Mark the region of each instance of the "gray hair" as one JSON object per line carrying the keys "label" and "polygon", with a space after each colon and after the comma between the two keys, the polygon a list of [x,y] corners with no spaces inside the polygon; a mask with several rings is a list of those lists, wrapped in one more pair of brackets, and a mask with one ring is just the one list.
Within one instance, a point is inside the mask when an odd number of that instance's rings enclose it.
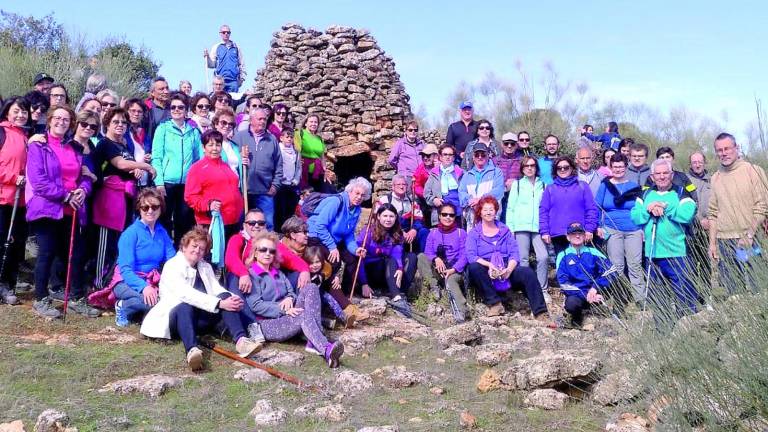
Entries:
{"label": "gray hair", "polygon": [[657,160],[653,161],[650,168],[651,174],[655,174],[656,172],[656,168],[661,165],[667,165],[671,173],[673,170],[672,162],[667,159],[655,159]]}
{"label": "gray hair", "polygon": [[184,84],[188,84],[191,88],[191,82],[187,80],[181,80],[179,84],[179,88],[181,88]]}
{"label": "gray hair", "polygon": [[281,231],[283,235],[287,236],[292,233],[305,231],[309,228],[307,222],[296,216],[292,216],[284,222],[281,228]]}
{"label": "gray hair", "polygon": [[85,90],[87,93],[91,93],[95,94],[98,93],[106,88],[107,84],[105,75],[101,74],[92,74],[87,78],[85,86]]}
{"label": "gray hair", "polygon": [[371,196],[372,186],[370,182],[366,179],[362,177],[356,177],[351,179],[344,189],[348,194],[352,192],[353,189],[358,188],[363,189],[363,200],[368,200]]}
{"label": "gray hair", "polygon": [[213,78],[213,80],[221,80],[223,82],[225,81],[223,76],[221,75],[214,75]]}
{"label": "gray hair", "polygon": [[405,175],[401,174],[395,174],[392,178],[391,182],[394,186],[395,181],[397,180],[401,180],[405,182],[407,186],[409,183],[408,179]]}
{"label": "gray hair", "polygon": [[108,89],[103,89],[96,94],[96,99],[97,99],[101,102],[103,97],[106,96],[111,96],[115,101],[115,103],[119,103],[119,99],[118,95],[114,90]]}

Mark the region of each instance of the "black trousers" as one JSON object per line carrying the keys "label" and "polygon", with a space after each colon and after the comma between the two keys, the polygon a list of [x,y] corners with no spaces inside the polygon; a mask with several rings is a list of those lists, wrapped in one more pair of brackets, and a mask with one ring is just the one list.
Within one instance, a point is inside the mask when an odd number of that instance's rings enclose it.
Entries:
{"label": "black trousers", "polygon": [[[181,303],[174,308],[171,312],[169,321],[169,325],[172,337],[178,337],[182,340],[186,353],[192,348],[197,346],[199,342],[197,337],[198,333],[209,331],[214,328],[222,320],[234,343],[241,337],[246,336],[245,328],[253,321],[242,312],[234,312],[222,310],[218,313],[211,313],[186,303]],[[224,299],[232,295],[231,293],[221,293],[218,298]]]}
{"label": "black trousers", "polygon": [[292,216],[295,216],[296,207],[299,201],[299,193],[298,188],[294,186],[282,185],[278,190],[274,198],[274,204],[275,208],[274,213],[274,223],[275,231],[281,232],[283,223]]}
{"label": "black trousers", "polygon": [[17,208],[13,226],[11,230],[11,241],[6,252],[5,245],[7,238],[13,209],[13,205],[0,205],[0,249],[0,261],[5,257],[5,262],[0,262],[2,269],[0,276],[0,283],[6,284],[10,290],[14,290],[18,279],[18,271],[20,263],[24,261],[26,240],[28,236],[28,227],[25,217],[25,207],[19,205]]}
{"label": "black trousers", "polygon": [[174,246],[178,247],[182,236],[194,226],[194,214],[191,209],[184,200],[184,184],[165,184],[166,198],[165,196],[166,209],[162,216],[162,222],[167,231],[172,232],[172,237],[174,241]]}
{"label": "black trousers", "polygon": [[[69,261],[68,257],[72,218],[71,216],[65,216],[59,220],[47,218],[37,219],[31,223],[32,229],[37,237],[38,247],[38,255],[35,267],[35,294],[37,301],[48,296],[48,284],[55,257],[58,257],[65,266]],[[70,296],[75,299],[82,298],[86,294],[83,279],[84,272],[83,235],[79,223],[75,228],[73,240],[73,251],[71,259],[71,276],[72,280]]]}
{"label": "black trousers", "polygon": [[[535,315],[548,311],[546,305],[541,288],[536,273],[528,267],[523,267],[518,265],[513,271],[510,277],[511,289],[521,289],[528,300],[532,313]],[[472,263],[468,265],[469,278],[474,285],[478,288],[483,299],[483,303],[489,306],[496,304],[502,301],[501,297],[494,287],[491,279],[488,273],[488,268],[477,263]]]}
{"label": "black trousers", "polygon": [[[352,284],[356,268],[357,268],[358,258],[354,253],[347,251],[345,244],[338,244],[337,247],[339,252],[340,260],[335,263],[331,263],[332,270],[332,274],[331,278],[335,277],[339,272],[342,261],[344,264],[344,271],[342,281],[342,291],[349,295],[352,289]],[[310,237],[308,240],[308,246],[317,246],[322,248],[326,253],[330,251],[318,238]]]}
{"label": "black trousers", "polygon": [[[413,293],[412,286],[416,271],[416,267],[417,261],[416,254],[403,252],[403,275],[401,281],[400,287],[397,286],[394,274],[397,270],[397,262],[391,257],[386,257],[364,263],[366,279],[360,283],[368,283],[375,289],[385,284],[388,296],[392,298],[398,295],[403,295],[411,297]],[[368,282],[375,281],[372,285]]]}

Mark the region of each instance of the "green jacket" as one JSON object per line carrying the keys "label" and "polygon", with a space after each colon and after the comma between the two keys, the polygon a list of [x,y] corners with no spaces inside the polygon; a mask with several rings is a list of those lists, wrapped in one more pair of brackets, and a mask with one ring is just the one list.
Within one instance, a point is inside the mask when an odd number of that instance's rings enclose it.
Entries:
{"label": "green jacket", "polygon": [[528,232],[539,233],[539,209],[544,189],[544,182],[537,176],[534,185],[527,178],[524,177],[513,182],[510,188],[506,212],[506,224],[512,232]]}
{"label": "green jacket", "polygon": [[154,181],[157,186],[162,186],[166,184],[185,184],[187,174],[192,164],[202,157],[202,148],[201,135],[198,129],[186,123],[184,132],[171,120],[167,120],[158,125],[153,138],[152,151],[152,165],[158,173]]}
{"label": "green jacket", "polygon": [[[641,197],[637,198],[635,205],[631,211],[631,220],[639,226],[644,226],[645,244],[645,256],[651,258],[662,258],[683,257],[687,255],[685,242],[686,236],[686,225],[692,222],[696,213],[696,204],[688,192],[681,188],[673,186],[671,190],[663,192],[657,191],[655,185]],[[667,206],[662,216],[654,219],[647,210],[647,205],[657,201],[665,202]],[[652,239],[654,220],[656,226],[655,241]]]}

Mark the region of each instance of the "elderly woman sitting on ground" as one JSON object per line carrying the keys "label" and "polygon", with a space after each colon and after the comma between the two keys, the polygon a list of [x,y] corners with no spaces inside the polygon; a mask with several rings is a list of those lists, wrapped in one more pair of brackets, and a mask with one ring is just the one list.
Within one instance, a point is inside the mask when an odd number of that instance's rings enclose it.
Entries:
{"label": "elderly woman sitting on ground", "polygon": [[[242,312],[245,304],[241,298],[225,290],[216,279],[211,265],[203,260],[211,243],[208,233],[202,227],[195,227],[181,238],[181,250],[165,264],[160,280],[159,301],[146,315],[141,328],[141,333],[148,337],[169,339],[180,337],[186,350],[186,359],[190,368],[194,371],[202,368],[202,352],[198,346],[198,333],[213,329],[221,319],[236,344],[237,353],[243,357],[248,357],[257,351],[263,342],[259,337],[258,330]],[[252,336],[246,336],[246,327]]]}

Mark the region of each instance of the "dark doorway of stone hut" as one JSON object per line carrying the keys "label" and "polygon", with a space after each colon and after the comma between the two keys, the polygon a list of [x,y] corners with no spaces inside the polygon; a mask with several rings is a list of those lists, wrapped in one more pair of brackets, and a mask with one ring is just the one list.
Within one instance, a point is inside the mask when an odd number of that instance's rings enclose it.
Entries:
{"label": "dark doorway of stone hut", "polygon": [[[338,156],[334,166],[334,170],[337,177],[338,185],[342,189],[348,184],[350,180],[356,177],[363,177],[370,181],[374,164],[373,160],[369,152],[365,152],[349,156]],[[370,199],[362,203],[362,206],[370,208],[372,204]]]}

